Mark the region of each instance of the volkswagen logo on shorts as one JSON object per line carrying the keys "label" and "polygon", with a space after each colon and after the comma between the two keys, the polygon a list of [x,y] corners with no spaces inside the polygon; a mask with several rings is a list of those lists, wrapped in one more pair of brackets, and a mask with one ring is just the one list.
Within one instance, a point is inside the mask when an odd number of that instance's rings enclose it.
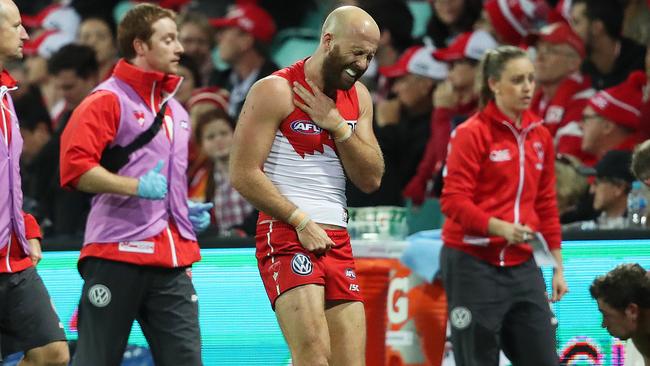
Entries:
{"label": "volkswagen logo on shorts", "polygon": [[88,299],[94,306],[99,307],[104,307],[108,305],[111,300],[111,293],[109,289],[104,285],[100,284],[96,284],[91,287],[88,291]]}
{"label": "volkswagen logo on shorts", "polygon": [[323,130],[311,121],[307,120],[298,120],[291,122],[290,127],[293,131],[301,134],[310,135],[316,135],[321,133]]}
{"label": "volkswagen logo on shorts", "polygon": [[292,269],[296,274],[304,276],[308,275],[312,273],[312,263],[308,256],[301,253],[296,253],[291,262]]}

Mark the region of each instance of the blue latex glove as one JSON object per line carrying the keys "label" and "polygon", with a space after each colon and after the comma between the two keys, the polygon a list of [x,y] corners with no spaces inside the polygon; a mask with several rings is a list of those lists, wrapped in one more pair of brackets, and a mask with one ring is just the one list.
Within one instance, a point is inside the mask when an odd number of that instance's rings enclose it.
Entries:
{"label": "blue latex glove", "polygon": [[165,198],[168,189],[166,177],[160,173],[164,165],[164,161],[160,160],[155,167],[139,178],[137,190],[137,196],[142,198],[154,200],[159,200]]}
{"label": "blue latex glove", "polygon": [[205,230],[209,226],[210,222],[210,217],[209,210],[215,205],[212,203],[200,203],[188,200],[189,214],[189,219],[191,222],[195,233],[199,233]]}

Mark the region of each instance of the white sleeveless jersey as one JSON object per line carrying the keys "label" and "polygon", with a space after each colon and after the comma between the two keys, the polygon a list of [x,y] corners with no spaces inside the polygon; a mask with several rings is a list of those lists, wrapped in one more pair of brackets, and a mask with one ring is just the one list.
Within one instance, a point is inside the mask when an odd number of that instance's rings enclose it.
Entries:
{"label": "white sleeveless jersey", "polygon": [[[264,172],[281,194],[310,216],[315,222],[346,227],[348,219],[345,191],[346,185],[346,177],[333,140],[328,131],[323,130],[310,120],[307,114],[296,108],[280,125],[267,158],[264,164]],[[337,92],[336,105],[342,117],[354,128],[359,114],[358,101],[355,87],[349,90]],[[291,83],[297,81],[310,91],[309,85],[304,81],[304,61],[300,62],[274,73],[285,78]],[[264,214],[259,220],[264,220]]]}

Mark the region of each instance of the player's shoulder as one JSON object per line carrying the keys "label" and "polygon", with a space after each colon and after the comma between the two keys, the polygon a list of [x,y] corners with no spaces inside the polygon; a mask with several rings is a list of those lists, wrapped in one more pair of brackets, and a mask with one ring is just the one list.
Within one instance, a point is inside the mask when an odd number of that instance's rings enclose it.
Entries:
{"label": "player's shoulder", "polygon": [[255,90],[256,93],[264,93],[262,94],[270,93],[273,95],[280,92],[280,95],[285,95],[283,94],[291,95],[292,92],[290,82],[286,78],[276,75],[269,75],[255,82],[251,90]]}
{"label": "player's shoulder", "polygon": [[359,99],[360,106],[364,106],[367,107],[372,106],[372,97],[367,87],[361,82],[357,81],[354,86],[357,96],[358,101]]}
{"label": "player's shoulder", "polygon": [[288,115],[294,109],[293,98],[293,92],[288,80],[279,76],[274,75],[270,75],[257,81],[251,88],[248,94],[244,109],[252,108],[263,109],[267,114],[276,115]]}

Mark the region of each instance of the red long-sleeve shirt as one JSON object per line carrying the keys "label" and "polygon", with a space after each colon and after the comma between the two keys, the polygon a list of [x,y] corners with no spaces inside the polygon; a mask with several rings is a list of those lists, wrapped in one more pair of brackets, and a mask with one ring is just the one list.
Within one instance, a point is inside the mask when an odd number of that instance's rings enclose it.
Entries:
{"label": "red long-sleeve shirt", "polygon": [[541,119],[529,111],[523,112],[521,128],[517,128],[492,102],[481,112],[477,113],[457,128],[452,134],[446,168],[445,183],[441,199],[441,209],[447,217],[443,229],[443,240],[445,245],[459,249],[495,265],[513,266],[522,263],[532,256],[532,248],[527,244],[507,246],[505,238],[488,235],[488,222],[491,217],[527,225],[535,231],[541,232],[552,250],[561,246],[561,233],[556,202],[553,141],[547,129],[542,127]]}
{"label": "red long-sleeve shirt", "polygon": [[[113,140],[117,133],[120,121],[120,105],[116,95],[107,91],[99,91],[90,95],[75,109],[61,138],[60,170],[62,187],[75,188],[81,176],[89,170],[99,165],[102,153]],[[156,235],[136,242],[89,243],[81,249],[80,261],[88,256],[141,265],[162,267],[187,266],[199,260],[200,254],[197,243],[182,237],[173,221],[170,221],[167,229]],[[147,72],[121,60],[114,69],[114,75],[134,88],[141,98],[145,107],[157,110],[162,100],[163,93],[174,93],[180,81],[178,77],[155,72]],[[154,248],[153,253],[143,253],[137,250],[138,246],[149,245],[153,242]],[[170,137],[166,124],[164,124],[166,133]],[[167,109],[166,114],[170,116],[171,110]]]}

